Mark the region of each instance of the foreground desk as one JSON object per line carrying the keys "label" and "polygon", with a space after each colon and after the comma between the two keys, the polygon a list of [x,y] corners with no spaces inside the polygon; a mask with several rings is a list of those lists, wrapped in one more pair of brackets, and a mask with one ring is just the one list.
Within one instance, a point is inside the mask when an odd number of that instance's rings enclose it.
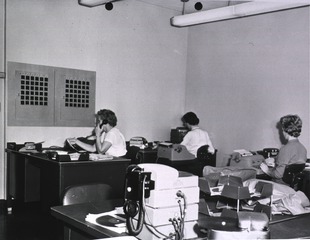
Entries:
{"label": "foreground desk", "polygon": [[[64,225],[72,229],[73,231],[82,232],[85,239],[113,237],[119,236],[120,235],[102,227],[86,222],[85,218],[88,213],[96,214],[113,210],[115,208],[123,205],[123,200],[111,200],[98,203],[90,203],[61,206],[51,207],[51,214],[64,223]],[[297,216],[281,215],[274,215],[272,220],[269,225],[272,240],[273,239],[305,238],[310,238],[310,231],[309,227],[310,217],[310,213]],[[214,224],[214,217],[207,216],[200,213],[197,227],[198,239],[207,239],[207,235],[199,231],[199,226],[206,226]]]}
{"label": "foreground desk", "polygon": [[73,185],[100,182],[109,184],[113,189],[116,198],[122,198],[124,193],[124,182],[126,170],[130,163],[130,159],[120,158],[116,158],[112,160],[96,161],[82,161],[60,162],[48,159],[45,154],[30,154],[22,153],[12,150],[6,150],[7,154],[7,192],[8,206],[17,206],[22,206],[26,203],[40,201],[42,210],[48,211],[51,206],[61,205],[62,194],[67,187]]}
{"label": "foreground desk", "polygon": [[[63,206],[57,206],[51,208],[51,215],[55,217],[61,221],[67,227],[73,231],[80,233],[86,239],[103,238],[120,236],[120,234],[114,232],[96,225],[86,222],[85,218],[88,213],[96,214],[110,211],[118,207],[123,205],[123,200],[108,200],[103,202],[97,203],[92,203],[78,204]],[[64,239],[71,239],[66,233]]]}

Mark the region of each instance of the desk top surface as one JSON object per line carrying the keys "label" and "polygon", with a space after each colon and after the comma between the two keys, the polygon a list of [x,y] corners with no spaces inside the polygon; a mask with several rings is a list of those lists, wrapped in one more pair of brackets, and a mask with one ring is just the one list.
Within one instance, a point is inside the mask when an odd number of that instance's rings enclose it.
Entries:
{"label": "desk top surface", "polygon": [[[95,237],[100,238],[104,236],[113,237],[120,235],[104,228],[87,222],[85,220],[86,215],[89,213],[97,214],[113,210],[115,207],[119,207],[123,205],[123,200],[108,200],[100,203],[91,203],[79,204],[64,206],[51,207],[51,214],[63,222],[81,230]],[[274,215],[272,220],[269,225],[271,236],[271,238],[289,239],[290,238],[310,238],[310,232],[309,226],[310,218],[310,213],[296,216],[288,215]],[[211,223],[214,223],[214,218],[203,214],[199,214],[198,226],[207,226]],[[208,236],[199,231],[198,235],[201,240]]]}
{"label": "desk top surface", "polygon": [[86,233],[90,235],[99,238],[106,237],[113,237],[120,236],[120,234],[114,232],[99,226],[86,222],[85,218],[88,213],[97,214],[110,211],[114,209],[123,205],[124,201],[120,199],[117,200],[107,200],[103,202],[93,203],[76,204],[72,205],[51,207],[51,214],[58,219],[65,223]]}
{"label": "desk top surface", "polygon": [[102,160],[98,160],[94,161],[88,159],[82,160],[63,161],[59,161],[48,158],[48,155],[45,153],[40,152],[36,153],[19,152],[19,151],[8,149],[6,149],[6,152],[9,153],[16,154],[20,156],[24,156],[26,158],[38,160],[43,160],[49,162],[63,165],[72,164],[82,164],[97,163],[122,162],[127,161],[125,162],[129,162],[132,160],[122,157],[113,157],[113,159]]}

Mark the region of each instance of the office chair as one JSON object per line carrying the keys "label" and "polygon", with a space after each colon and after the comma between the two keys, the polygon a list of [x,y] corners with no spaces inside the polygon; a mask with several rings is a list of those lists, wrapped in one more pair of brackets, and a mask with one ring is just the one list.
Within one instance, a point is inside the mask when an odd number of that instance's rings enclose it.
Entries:
{"label": "office chair", "polygon": [[[63,195],[62,202],[63,200],[63,205],[67,205],[83,203],[92,202],[99,202],[104,200],[113,199],[113,193],[112,188],[110,185],[102,183],[92,183],[88,184],[85,184],[70,186],[65,190]],[[75,240],[85,240],[89,238],[77,232],[73,231],[65,225],[64,227],[64,239]]]}
{"label": "office chair", "polygon": [[207,145],[202,145],[197,151],[197,158],[196,156],[195,162],[192,167],[193,168],[192,173],[201,177],[203,172],[203,168],[206,166],[211,166],[215,167],[216,165],[216,158],[217,148],[214,153],[214,154],[209,153],[208,150],[209,146]]}
{"label": "office chair", "polygon": [[127,149],[126,158],[131,159],[131,164],[137,164],[141,163],[141,159],[139,155],[140,148],[136,146],[128,146]]}
{"label": "office chair", "polygon": [[214,154],[209,153],[208,150],[209,146],[207,145],[202,145],[197,151],[197,159],[202,162],[206,165],[215,167],[216,165],[216,156],[217,150],[216,148]]}
{"label": "office chair", "polygon": [[186,161],[180,161],[181,165],[177,165],[174,163],[176,165],[171,165],[174,167],[178,170],[188,172],[198,176],[201,177],[203,176],[203,168],[208,165],[211,166],[216,166],[216,155],[217,151],[216,149],[214,154],[209,153],[208,150],[209,146],[207,145],[202,145],[197,151],[197,156],[195,159]]}
{"label": "office chair", "polygon": [[290,164],[292,165],[287,165],[285,169],[284,174],[282,178],[283,182],[287,184],[291,187],[296,191],[302,189],[303,173],[302,173],[305,168],[305,164]]}
{"label": "office chair", "polygon": [[114,198],[113,197],[112,187],[110,185],[101,183],[93,183],[89,184],[84,184],[71,186],[66,189],[63,195],[63,205],[68,205],[82,203],[92,202],[96,202],[106,200]]}

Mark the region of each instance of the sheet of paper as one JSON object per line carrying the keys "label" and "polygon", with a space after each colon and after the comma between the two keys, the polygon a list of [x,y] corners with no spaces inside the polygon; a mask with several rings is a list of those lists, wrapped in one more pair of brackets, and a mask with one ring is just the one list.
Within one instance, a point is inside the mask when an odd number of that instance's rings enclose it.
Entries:
{"label": "sheet of paper", "polygon": [[126,233],[127,230],[126,226],[125,219],[120,216],[121,213],[117,209],[112,211],[98,214],[88,214],[85,219],[86,221],[91,223],[105,228],[120,234],[122,233]]}
{"label": "sheet of paper", "polygon": [[109,155],[103,154],[89,154],[89,159],[93,161],[109,160],[112,160],[113,158],[114,157]]}

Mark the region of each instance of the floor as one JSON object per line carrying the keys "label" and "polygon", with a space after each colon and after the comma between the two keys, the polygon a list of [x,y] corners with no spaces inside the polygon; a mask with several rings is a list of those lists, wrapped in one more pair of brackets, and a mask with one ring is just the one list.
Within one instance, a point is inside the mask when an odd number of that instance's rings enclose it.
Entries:
{"label": "floor", "polygon": [[3,240],[58,240],[62,239],[61,226],[59,222],[54,218],[47,213],[43,214],[40,212],[38,207],[34,205],[35,206],[27,206],[26,210],[14,211],[10,214],[0,215],[0,239]]}

